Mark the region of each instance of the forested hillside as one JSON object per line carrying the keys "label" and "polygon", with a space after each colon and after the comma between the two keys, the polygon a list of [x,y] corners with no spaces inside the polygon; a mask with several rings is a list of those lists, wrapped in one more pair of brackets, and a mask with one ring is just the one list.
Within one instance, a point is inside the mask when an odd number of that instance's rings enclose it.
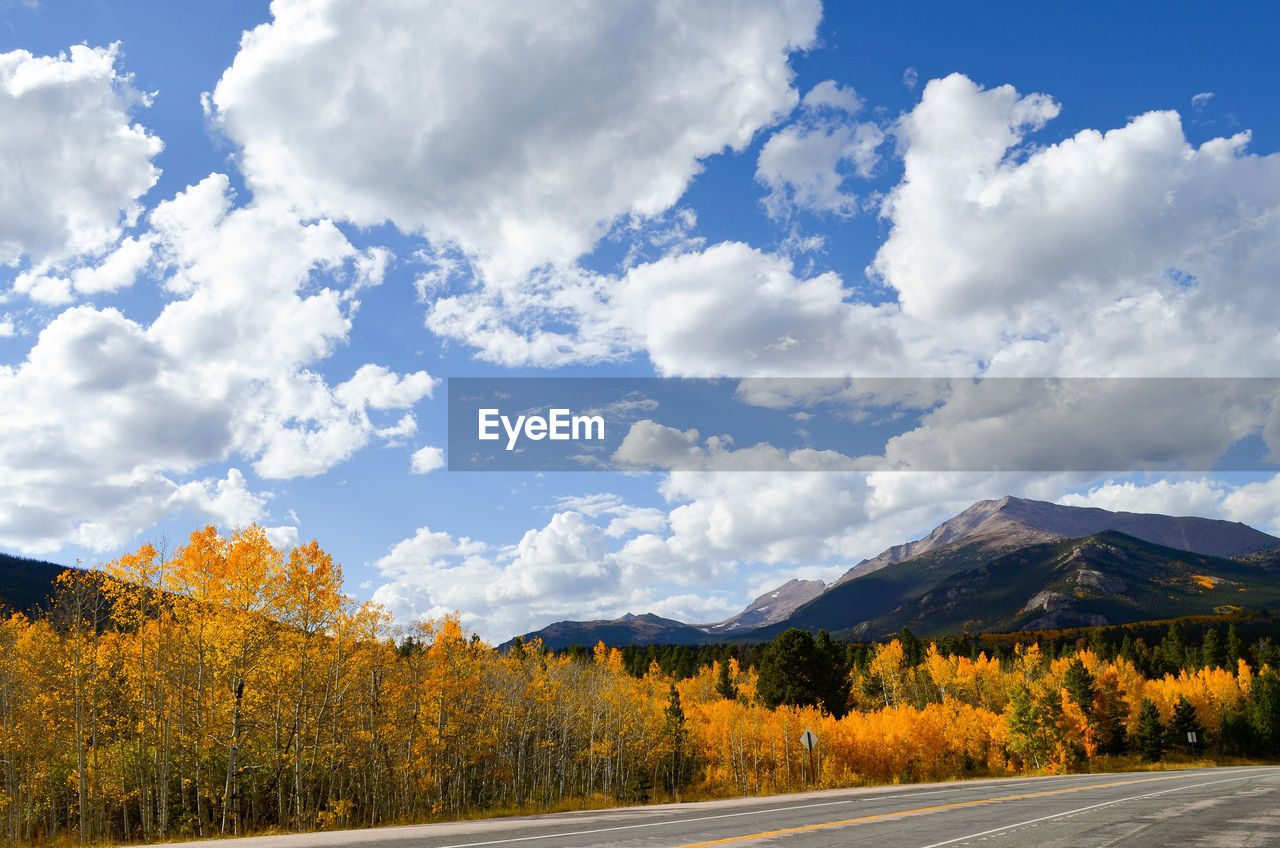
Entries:
{"label": "forested hillside", "polygon": [[[354,604],[342,594],[341,570],[315,542],[282,554],[254,526],[225,539],[207,527],[165,561],[149,546],[105,566],[106,575],[71,570],[62,578],[53,615],[34,620],[16,614],[0,623],[0,825],[7,840],[162,840],[189,836],[359,826],[691,796],[725,796],[888,781],[1123,767],[1162,758],[1280,755],[1280,656],[1268,641],[1246,646],[1233,632],[1206,634],[1193,646],[1174,628],[1157,645],[1068,644],[1054,652],[1019,643],[995,655],[912,638],[854,648],[799,630],[788,631],[759,653],[758,670],[725,655],[708,665],[686,662],[682,679],[612,648],[558,655],[522,642],[503,654],[467,633],[453,617],[397,632],[377,607]],[[811,762],[798,738],[807,727],[820,739]]]}
{"label": "forested hillside", "polygon": [[9,611],[16,611],[31,615],[51,603],[56,588],[58,576],[69,569],[52,563],[0,553],[0,604]]}

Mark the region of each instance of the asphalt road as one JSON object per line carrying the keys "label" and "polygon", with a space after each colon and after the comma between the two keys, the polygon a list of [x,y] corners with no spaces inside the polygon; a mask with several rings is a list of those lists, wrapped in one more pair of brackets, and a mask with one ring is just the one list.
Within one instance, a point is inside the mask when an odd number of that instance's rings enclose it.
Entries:
{"label": "asphalt road", "polygon": [[703,803],[629,808],[430,825],[190,843],[251,848],[293,848],[356,845],[366,848],[579,848],[602,846],[622,848],[700,848],[707,846],[811,848],[869,845],[879,848],[941,848],[945,846],[1076,848],[1110,846],[1203,847],[1280,846],[1280,766],[1014,779],[828,791]]}

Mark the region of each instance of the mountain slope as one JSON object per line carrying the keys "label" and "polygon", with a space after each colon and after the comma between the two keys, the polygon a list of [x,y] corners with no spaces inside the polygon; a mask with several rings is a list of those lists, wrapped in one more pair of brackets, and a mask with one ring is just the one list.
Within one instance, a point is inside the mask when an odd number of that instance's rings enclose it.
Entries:
{"label": "mountain slope", "polygon": [[1231,558],[1280,546],[1280,539],[1261,532],[1245,524],[1192,516],[1176,517],[1157,514],[1114,512],[1098,508],[1065,506],[1039,501],[1005,497],[999,514],[1016,522],[1067,537],[1076,538],[1111,530],[1161,546],[1216,557]]}
{"label": "mountain slope", "polygon": [[1162,546],[1218,557],[1236,557],[1280,546],[1280,540],[1241,523],[1202,518],[1110,511],[1098,508],[1068,506],[1008,496],[999,500],[979,501],[917,541],[891,547],[874,558],[858,564],[833,584],[840,585],[895,563],[915,558],[963,541],[981,544],[988,553],[1011,550],[1032,543],[1084,537],[1111,530]]}
{"label": "mountain slope", "polygon": [[1111,530],[1089,536],[1028,545],[993,557],[980,543],[960,544],[889,566],[831,589],[775,628],[827,629],[840,637],[861,640],[882,638],[909,627],[920,636],[1116,624],[1221,611],[1237,608],[1266,608],[1280,603],[1280,566],[1273,557],[1244,561],[1203,555],[1154,544]]}
{"label": "mountain slope", "polygon": [[733,633],[775,623],[786,619],[796,608],[821,594],[826,587],[822,580],[805,581],[793,579],[773,590],[759,596],[742,612],[722,622],[708,625],[699,625],[698,629],[713,635]]}
{"label": "mountain slope", "polygon": [[41,608],[46,610],[51,606],[55,588],[55,581],[58,575],[70,569],[68,567],[42,561],[22,558],[0,553],[0,599],[10,610],[23,613],[32,618]]}

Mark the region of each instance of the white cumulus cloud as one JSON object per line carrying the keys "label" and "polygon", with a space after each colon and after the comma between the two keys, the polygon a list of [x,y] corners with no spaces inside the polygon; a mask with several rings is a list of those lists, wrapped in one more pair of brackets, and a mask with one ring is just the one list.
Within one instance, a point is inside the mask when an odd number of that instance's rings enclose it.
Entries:
{"label": "white cumulus cloud", "polygon": [[403,231],[424,234],[437,246],[455,245],[493,276],[519,275],[546,263],[567,264],[589,250],[612,222],[626,216],[650,217],[674,205],[701,166],[699,160],[728,148],[741,150],[759,130],[790,110],[797,100],[787,54],[812,44],[821,9],[811,0],[778,3],[743,0],[728,7],[637,0],[601,5],[553,0],[497,6],[458,2],[409,4],[387,0],[291,0],[272,4],[273,20],[250,32],[210,98],[216,121],[241,149],[240,164],[256,196],[279,196],[306,215],[339,218],[366,225],[390,221]]}
{"label": "white cumulus cloud", "polygon": [[1032,134],[1059,113],[1059,105],[1044,94],[1021,95],[1010,86],[985,89],[959,74],[927,84],[920,104],[899,122],[896,132],[904,154],[904,176],[881,209],[893,228],[871,267],[897,293],[913,360],[952,364],[946,371],[965,374],[986,366],[992,373],[1048,375],[1270,375],[1277,365],[1271,342],[1280,308],[1270,289],[1280,258],[1280,156],[1248,154],[1248,132],[1191,146],[1174,111],[1149,112],[1106,132],[1087,128],[1056,144],[1036,146]]}
{"label": "white cumulus cloud", "polygon": [[131,77],[118,71],[119,45],[95,48],[77,44],[59,56],[36,56],[22,49],[0,54],[0,184],[6,188],[0,194],[0,263],[14,263],[24,256],[40,267],[106,251],[119,239],[123,225],[138,214],[137,200],[156,182],[159,172],[151,160],[163,149],[162,141],[131,120],[131,112],[146,104],[146,97],[134,88]]}
{"label": "white cumulus cloud", "polygon": [[398,376],[376,365],[364,365],[346,382],[332,388],[314,369],[348,336],[355,308],[341,290],[368,273],[362,256],[329,221],[306,223],[277,209],[255,206],[232,209],[227,177],[215,174],[156,208],[144,238],[154,243],[156,271],[174,297],[148,325],[112,309],[85,305],[68,308],[43,327],[23,362],[0,370],[0,545],[45,552],[71,542],[102,549],[121,545],[177,508],[189,508],[222,522],[241,523],[266,518],[263,495],[250,491],[240,471],[233,468],[222,483],[182,480],[205,466],[239,457],[265,479],[320,474],[376,439],[393,440],[411,434],[415,426],[411,412],[383,421],[388,410],[407,410],[432,391],[436,381],[423,372]]}
{"label": "white cumulus cloud", "polygon": [[442,448],[426,446],[414,452],[411,458],[411,468],[414,474],[426,474],[434,470],[444,467],[446,462]]}
{"label": "white cumulus cloud", "polygon": [[761,150],[757,162],[756,179],[770,190],[763,203],[771,217],[784,218],[794,208],[845,215],[856,212],[858,197],[843,187],[850,176],[869,177],[879,159],[878,149],[885,139],[883,131],[875,123],[852,120],[864,105],[862,100],[851,88],[844,88],[829,80],[820,84],[804,96],[798,120],[771,135]]}
{"label": "white cumulus cloud", "polygon": [[492,553],[481,543],[420,527],[414,536],[393,545],[388,554],[375,563],[385,580],[374,593],[373,599],[387,606],[401,621],[421,617],[437,618],[461,610],[464,622],[487,638],[500,639],[541,627],[553,620],[613,614],[625,595],[621,571],[607,551],[606,533],[575,511],[557,512],[544,527],[527,531],[516,545]]}
{"label": "white cumulus cloud", "polygon": [[831,271],[807,278],[797,274],[788,259],[736,242],[725,242],[703,250],[674,255],[630,269],[608,302],[614,322],[623,327],[634,348],[646,351],[660,373],[669,376],[750,376],[895,372],[902,353],[891,318],[895,308],[845,302],[848,292],[839,276]]}
{"label": "white cumulus cloud", "polygon": [[1068,494],[1056,499],[1064,505],[1098,507],[1109,510],[1187,516],[1196,516],[1241,522],[1273,534],[1280,532],[1280,475],[1271,474],[1249,482],[1228,482],[1207,477],[1171,478],[1142,482],[1109,480],[1091,487],[1083,494]]}

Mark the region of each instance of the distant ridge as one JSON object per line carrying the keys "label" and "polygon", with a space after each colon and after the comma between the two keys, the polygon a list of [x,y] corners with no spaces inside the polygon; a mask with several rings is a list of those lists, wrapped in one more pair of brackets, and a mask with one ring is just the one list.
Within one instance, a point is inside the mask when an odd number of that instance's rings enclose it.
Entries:
{"label": "distant ridge", "polygon": [[[545,647],[552,650],[561,650],[572,645],[591,647],[602,641],[611,646],[622,646],[636,644],[692,644],[711,641],[703,631],[678,621],[662,618],[654,614],[634,615],[629,613],[622,617],[610,620],[578,621],[563,621],[552,624],[538,631],[523,635],[524,641],[539,637]],[[499,646],[500,651],[509,648],[514,639]]]}

